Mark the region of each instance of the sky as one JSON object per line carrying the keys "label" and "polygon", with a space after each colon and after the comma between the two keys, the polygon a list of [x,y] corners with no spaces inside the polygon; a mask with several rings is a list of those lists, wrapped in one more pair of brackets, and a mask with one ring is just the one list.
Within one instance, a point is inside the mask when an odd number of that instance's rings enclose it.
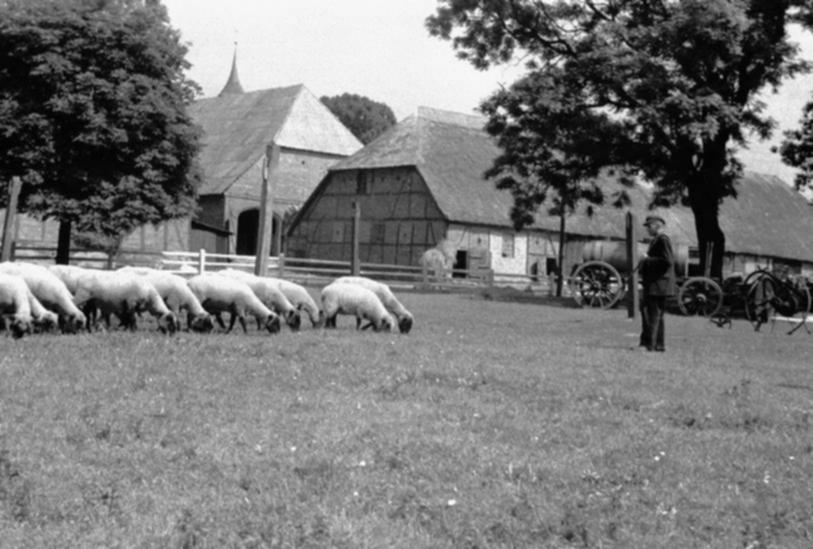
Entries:
{"label": "sky", "polygon": [[[236,42],[239,78],[246,92],[303,83],[316,97],[355,93],[389,105],[399,121],[413,113],[421,106],[473,114],[479,103],[502,85],[508,85],[523,72],[520,65],[502,66],[484,72],[457,58],[449,42],[429,36],[423,21],[437,8],[435,0],[165,0],[172,26],[181,31],[182,40],[189,45],[188,59],[192,65],[188,76],[202,87],[204,98],[217,95],[227,80]],[[782,163],[778,155],[770,152],[771,146],[780,143],[782,131],[796,128],[804,105],[813,92],[813,74],[784,83],[778,94],[765,93],[769,113],[779,124],[770,142],[754,142],[739,156],[749,170],[776,175],[791,183],[796,172]],[[813,35],[794,30],[791,37],[800,44],[804,56],[813,60]]]}

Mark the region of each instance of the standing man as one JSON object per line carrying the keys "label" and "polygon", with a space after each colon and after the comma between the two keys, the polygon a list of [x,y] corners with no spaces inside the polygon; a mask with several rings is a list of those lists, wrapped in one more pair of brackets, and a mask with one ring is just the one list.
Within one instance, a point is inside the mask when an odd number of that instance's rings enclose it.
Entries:
{"label": "standing man", "polygon": [[642,328],[639,344],[649,351],[665,352],[664,337],[664,314],[667,297],[674,295],[676,290],[676,282],[674,266],[674,254],[670,239],[664,232],[665,222],[662,217],[653,215],[646,217],[644,225],[652,239],[645,258],[641,260],[639,266],[643,289],[641,304]]}

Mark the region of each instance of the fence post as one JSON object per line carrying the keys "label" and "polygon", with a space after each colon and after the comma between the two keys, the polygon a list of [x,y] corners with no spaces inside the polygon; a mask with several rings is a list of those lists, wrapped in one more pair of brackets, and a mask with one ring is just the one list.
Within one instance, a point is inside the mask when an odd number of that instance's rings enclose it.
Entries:
{"label": "fence post", "polygon": [[206,252],[205,248],[204,250],[202,247],[199,251],[198,262],[198,270],[199,274],[203,274],[205,270]]}
{"label": "fence post", "polygon": [[266,276],[270,252],[273,227],[273,208],[275,181],[277,168],[279,163],[280,153],[279,147],[272,141],[266,148],[262,171],[262,180],[256,256],[254,270],[254,274],[258,276]]}
{"label": "fence post", "polygon": [[278,258],[278,278],[284,278],[285,260],[285,254],[283,253],[279,253]]}
{"label": "fence post", "polygon": [[2,241],[0,244],[0,261],[8,261],[12,259],[14,240],[14,220],[16,213],[18,200],[22,185],[20,177],[14,176],[9,185],[8,192],[8,196],[3,228]]}

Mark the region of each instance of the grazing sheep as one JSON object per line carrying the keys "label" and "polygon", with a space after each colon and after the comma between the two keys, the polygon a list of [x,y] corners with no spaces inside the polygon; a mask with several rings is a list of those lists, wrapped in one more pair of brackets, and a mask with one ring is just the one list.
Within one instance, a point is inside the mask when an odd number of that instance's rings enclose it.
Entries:
{"label": "grazing sheep", "polygon": [[90,270],[95,270],[72,265],[50,265],[46,267],[50,272],[57,276],[65,285],[71,294],[75,294],[77,289],[79,279],[83,274]]}
{"label": "grazing sheep", "polygon": [[[214,274],[201,274],[191,277],[187,282],[189,287],[206,310],[214,315],[221,327],[230,332],[234,326],[235,320],[239,319],[245,334],[247,330],[245,319],[246,314],[254,316],[272,334],[280,331],[281,325],[280,317],[264,305],[245,282],[225,276]],[[226,329],[220,314],[228,311],[231,315],[230,326]]]}
{"label": "grazing sheep", "polygon": [[317,305],[315,301],[305,287],[290,281],[278,278],[270,277],[263,277],[267,280],[276,284],[278,288],[293,306],[297,308],[300,312],[305,310],[314,328],[321,327],[324,323],[324,312]]}
{"label": "grazing sheep", "polygon": [[22,276],[0,273],[0,317],[11,316],[11,322],[8,327],[15,339],[19,338],[26,334],[31,333],[33,322],[29,299],[30,291]]}
{"label": "grazing sheep", "polygon": [[217,272],[216,274],[236,279],[246,283],[265,306],[269,308],[284,318],[290,329],[294,331],[299,331],[301,324],[301,316],[299,312],[278,288],[278,284],[264,277],[257,276],[247,272],[234,269],[226,269]]}
{"label": "grazing sheep", "polygon": [[[332,283],[321,290],[321,300],[325,315],[325,327],[336,328],[336,318],[338,314],[352,315],[356,317],[356,328],[364,330],[372,326],[375,332],[383,330],[391,331],[395,325],[395,321],[386,309],[376,294],[372,291],[359,285],[343,283]],[[368,320],[367,325],[361,327],[363,320]]]}
{"label": "grazing sheep", "polygon": [[86,324],[86,317],[74,303],[72,294],[58,276],[42,265],[12,262],[0,263],[0,272],[21,276],[25,281],[31,291],[44,307],[59,314],[59,324],[64,331],[75,332]]}
{"label": "grazing sheep", "polygon": [[336,279],[334,282],[355,284],[366,288],[374,292],[388,311],[395,316],[398,321],[398,325],[400,333],[408,333],[411,329],[414,320],[413,316],[394,295],[388,285],[365,277],[357,276],[344,276]]}
{"label": "grazing sheep", "polygon": [[145,267],[122,267],[117,271],[133,273],[146,279],[156,290],[167,306],[176,317],[176,328],[180,330],[180,314],[182,310],[186,311],[188,329],[198,332],[210,332],[214,327],[214,322],[211,316],[203,307],[188,285],[186,279],[173,273]]}
{"label": "grazing sheep", "polygon": [[116,314],[123,326],[134,330],[136,326],[136,313],[147,311],[156,318],[160,330],[172,333],[176,330],[176,318],[166,305],[154,287],[145,279],[135,274],[117,271],[88,270],[79,277],[75,300],[76,304],[80,306],[84,305],[101,311],[108,327],[110,314]]}
{"label": "grazing sheep", "polygon": [[45,308],[28,288],[28,297],[31,314],[34,326],[38,332],[45,332],[50,331],[59,325],[59,318],[57,314]]}

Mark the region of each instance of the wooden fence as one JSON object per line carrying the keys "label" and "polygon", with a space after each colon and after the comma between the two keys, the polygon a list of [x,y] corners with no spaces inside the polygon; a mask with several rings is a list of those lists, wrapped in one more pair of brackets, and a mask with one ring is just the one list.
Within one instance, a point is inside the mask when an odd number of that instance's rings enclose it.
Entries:
{"label": "wooden fence", "polygon": [[[432,291],[468,292],[496,286],[528,290],[536,294],[549,294],[555,287],[555,281],[549,278],[505,273],[495,273],[489,269],[454,270],[441,277],[436,277],[415,266],[369,263],[361,262],[360,275],[382,281],[399,288]],[[253,272],[255,263],[255,255],[222,254],[210,253],[202,249],[197,252],[169,252],[155,253],[123,249],[112,258],[102,252],[83,250],[71,250],[70,263],[91,268],[113,269],[126,265],[148,266],[170,271],[186,276],[229,268],[240,269]],[[323,286],[337,277],[351,274],[351,262],[302,258],[291,258],[281,255],[269,257],[267,275],[286,279],[310,286]],[[39,263],[54,263],[56,256],[56,247],[19,245],[13,248],[13,260]]]}

